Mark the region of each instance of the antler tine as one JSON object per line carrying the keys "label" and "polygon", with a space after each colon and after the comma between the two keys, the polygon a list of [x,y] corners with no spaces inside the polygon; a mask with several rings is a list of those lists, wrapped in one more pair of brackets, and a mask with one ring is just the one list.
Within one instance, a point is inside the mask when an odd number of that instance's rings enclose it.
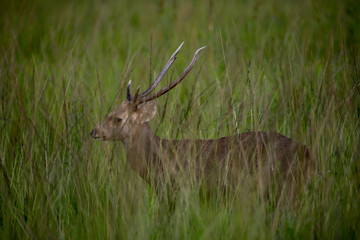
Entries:
{"label": "antler tine", "polygon": [[138,87],[135,94],[133,101],[133,103],[135,103],[137,105],[139,94],[140,86],[138,86]]}
{"label": "antler tine", "polygon": [[196,51],[192,60],[190,63],[181,75],[174,81],[164,88],[146,98],[140,100],[140,103],[142,103],[150,101],[159,97],[169,91],[182,81],[192,69],[195,63],[198,58],[200,51],[207,47],[205,46],[203,47],[202,47]]}
{"label": "antler tine", "polygon": [[155,80],[150,86],[149,88],[139,95],[143,98],[149,94],[150,94],[150,92],[154,90],[159,83],[163,78],[166,73],[169,69],[170,67],[176,59],[176,56],[179,52],[184,43],[183,41],[180,45],[170,58],[169,60],[163,69],[160,73],[159,75]]}
{"label": "antler tine", "polygon": [[128,83],[127,88],[127,100],[130,101],[132,100],[131,92],[130,88],[131,86],[131,79]]}

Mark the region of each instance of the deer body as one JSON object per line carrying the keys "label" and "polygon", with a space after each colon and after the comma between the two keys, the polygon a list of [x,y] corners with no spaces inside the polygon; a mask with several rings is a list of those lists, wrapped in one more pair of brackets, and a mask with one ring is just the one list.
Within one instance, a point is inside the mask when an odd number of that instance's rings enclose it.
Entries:
{"label": "deer body", "polygon": [[315,170],[315,166],[309,149],[276,132],[248,132],[212,140],[194,140],[190,139],[180,140],[174,140],[162,139],[153,133],[148,123],[145,123],[142,127],[138,128],[139,132],[138,138],[133,139],[128,143],[123,143],[129,163],[133,169],[145,180],[150,184],[158,184],[164,181],[164,171],[168,174],[171,181],[175,182],[179,179],[190,177],[195,173],[196,181],[204,181],[207,187],[212,188],[220,187],[224,188],[228,185],[235,187],[241,170],[250,173],[254,172],[261,164],[262,170],[259,177],[262,185],[266,187],[270,182],[275,170],[279,171],[282,179],[287,178],[289,174],[295,174],[290,172],[293,166],[295,155],[298,154],[304,159],[301,167],[307,171],[307,175],[313,174]]}
{"label": "deer body", "polygon": [[208,188],[217,187],[235,186],[239,180],[239,176],[241,172],[252,174],[257,171],[262,187],[266,186],[271,182],[272,176],[276,173],[282,180],[287,179],[291,181],[300,176],[305,179],[314,174],[316,166],[314,159],[308,148],[276,132],[248,132],[212,140],[169,140],[160,138],[153,133],[148,122],[153,119],[156,114],[156,105],[153,100],[167,92],[183,80],[194,64],[202,48],[196,52],[192,61],[182,74],[172,83],[155,94],[149,95],[163,77],[173,62],[182,45],[182,43],[172,56],[156,80],[147,90],[139,95],[139,87],[134,97],[130,93],[130,80],[127,91],[127,99],[94,128],[90,133],[93,138],[104,140],[122,141],[130,165],[139,175],[149,183],[157,186],[167,179],[174,182],[192,179],[198,182],[204,182]]}

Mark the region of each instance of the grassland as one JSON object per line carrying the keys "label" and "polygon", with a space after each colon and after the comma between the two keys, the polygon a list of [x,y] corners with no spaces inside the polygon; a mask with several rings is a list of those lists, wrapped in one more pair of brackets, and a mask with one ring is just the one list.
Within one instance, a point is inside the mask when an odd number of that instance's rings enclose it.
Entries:
{"label": "grassland", "polygon": [[[212,1],[70,1],[1,1],[0,6],[0,164],[0,239],[312,239],[360,239],[360,69],[359,60],[360,34],[360,4],[356,1]],[[188,78],[168,95],[157,100],[158,116],[150,123],[158,135],[165,138],[215,138],[251,130],[276,131],[311,146],[317,160],[320,173],[311,181],[307,193],[299,196],[297,206],[281,206],[272,201],[261,199],[256,193],[245,190],[234,202],[229,199],[202,201],[195,190],[183,189],[177,197],[174,209],[170,210],[158,198],[151,187],[146,184],[128,165],[120,142],[97,142],[90,138],[89,131],[108,112],[125,98],[125,85],[130,78],[134,84],[144,90],[161,69],[171,54],[183,40],[185,44],[173,68],[173,76],[179,75],[190,60],[194,51],[204,45],[208,46]],[[163,86],[170,81],[171,72],[164,80]]]}

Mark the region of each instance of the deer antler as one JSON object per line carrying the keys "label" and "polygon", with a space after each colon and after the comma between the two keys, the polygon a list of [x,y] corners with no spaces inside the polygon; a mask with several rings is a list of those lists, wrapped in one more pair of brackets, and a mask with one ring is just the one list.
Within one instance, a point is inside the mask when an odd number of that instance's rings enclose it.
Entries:
{"label": "deer antler", "polygon": [[[153,83],[152,82],[151,86],[138,96],[141,98],[143,98],[147,96],[150,92],[154,90],[159,83],[163,78],[164,76],[171,66],[176,59],[176,56],[179,52],[184,43],[183,41],[170,58],[165,66]],[[131,80],[130,80],[127,87],[127,100],[130,101],[132,100],[131,91],[130,92],[131,84]]]}
{"label": "deer antler", "polygon": [[176,60],[176,56],[179,52],[184,43],[184,42],[180,44],[180,45],[170,58],[169,60],[159,75],[155,80],[150,86],[148,89],[147,89],[142,93],[138,95],[139,88],[138,90],[137,88],[137,95],[134,99],[132,98],[130,89],[131,87],[131,79],[129,82],[127,88],[127,100],[130,101],[134,100],[134,101],[134,103],[138,104],[150,101],[159,97],[169,91],[173,88],[179,83],[183,80],[193,67],[196,61],[201,50],[202,50],[207,47],[205,46],[201,48],[196,51],[192,60],[190,63],[181,75],[174,81],[167,86],[156,93],[149,96],[148,95],[153,91],[163,78],[170,67],[174,62]]}
{"label": "deer antler", "polygon": [[146,90],[140,95],[142,98],[146,96],[154,90],[159,83],[163,78],[166,73],[169,69],[176,59],[176,56],[179,52],[184,43],[183,41],[180,45],[170,58],[169,60],[163,69],[160,73],[159,75],[155,80],[150,86],[147,90]]}
{"label": "deer antler", "polygon": [[130,87],[131,89],[131,79],[128,83],[127,88],[127,100],[130,101],[132,100],[131,92]]}
{"label": "deer antler", "polygon": [[192,69],[195,63],[198,58],[200,51],[207,47],[205,46],[200,48],[196,51],[192,60],[190,63],[181,75],[174,81],[164,88],[153,94],[147,97],[140,99],[140,103],[148,102],[157,98],[169,91],[182,81]]}

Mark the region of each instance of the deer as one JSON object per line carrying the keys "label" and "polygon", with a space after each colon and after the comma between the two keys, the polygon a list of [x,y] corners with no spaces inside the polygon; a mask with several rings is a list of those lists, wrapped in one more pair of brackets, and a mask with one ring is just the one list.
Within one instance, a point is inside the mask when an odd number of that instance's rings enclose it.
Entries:
{"label": "deer", "polygon": [[[251,131],[215,139],[186,139],[180,140],[164,139],[156,135],[152,130],[149,123],[155,117],[157,110],[155,99],[167,93],[185,79],[193,67],[198,58],[200,53],[206,46],[200,48],[195,52],[191,61],[179,77],[168,85],[157,92],[152,93],[176,59],[176,57],[184,43],[180,44],[158,76],[143,93],[139,93],[140,85],[137,89],[135,95],[131,95],[131,79],[127,86],[126,99],[90,131],[91,137],[98,140],[107,141],[121,141],[126,154],[127,162],[135,172],[150,185],[158,186],[167,179],[175,183],[187,179],[200,182],[205,185],[208,190],[218,187],[222,189],[236,185],[241,180],[240,176],[257,174],[258,183],[262,192],[266,192],[274,179],[280,179],[281,185],[286,182],[288,186],[301,185],[307,182],[316,172],[316,164],[314,156],[309,147],[301,144],[277,132]],[[290,187],[287,194],[291,196],[295,195],[298,188]]]}

